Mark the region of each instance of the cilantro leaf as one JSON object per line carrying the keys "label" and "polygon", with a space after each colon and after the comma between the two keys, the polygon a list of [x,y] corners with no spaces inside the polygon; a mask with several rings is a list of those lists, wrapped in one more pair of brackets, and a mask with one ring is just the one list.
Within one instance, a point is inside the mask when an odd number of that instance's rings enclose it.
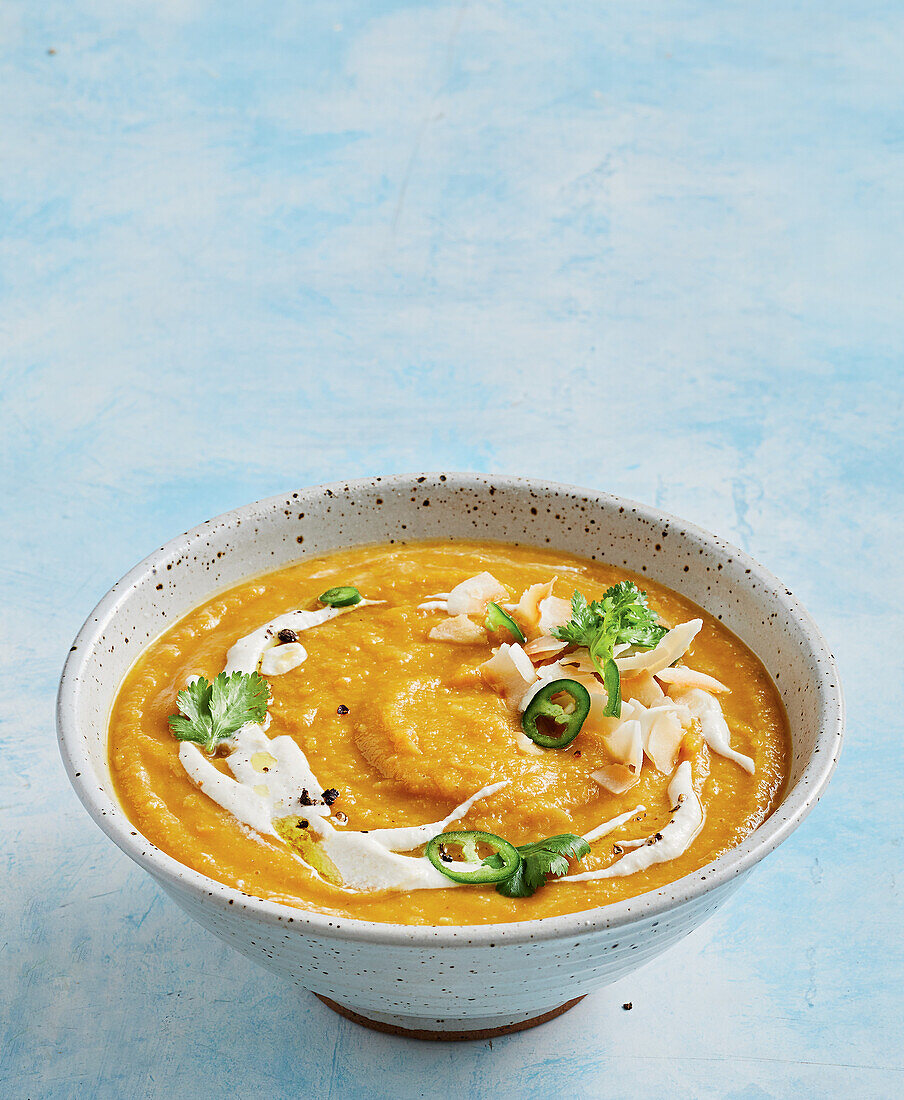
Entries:
{"label": "cilantro leaf", "polygon": [[256,672],[250,674],[239,672],[229,674],[222,672],[211,683],[203,676],[178,693],[177,702],[181,714],[173,715],[168,719],[171,730],[178,740],[195,742],[208,753],[212,753],[221,741],[228,738],[248,722],[261,722],[266,715],[269,693],[268,683]]}
{"label": "cilantro leaf", "polygon": [[655,613],[648,607],[646,594],[630,581],[624,581],[607,589],[601,600],[589,603],[584,595],[576,589],[572,598],[572,619],[567,623],[551,631],[554,636],[573,645],[586,647],[596,670],[605,683],[608,699],[604,714],[617,717],[620,713],[621,697],[618,669],[613,658],[614,646],[621,644],[643,649],[653,648],[668,631],[658,623]]}
{"label": "cilantro leaf", "polygon": [[[546,883],[549,876],[562,877],[569,869],[569,858],[582,859],[590,853],[590,847],[583,838],[572,834],[561,834],[517,847],[522,861],[511,876],[496,885],[497,892],[512,898],[531,896]],[[495,854],[483,861],[494,867],[503,866],[501,857]]]}

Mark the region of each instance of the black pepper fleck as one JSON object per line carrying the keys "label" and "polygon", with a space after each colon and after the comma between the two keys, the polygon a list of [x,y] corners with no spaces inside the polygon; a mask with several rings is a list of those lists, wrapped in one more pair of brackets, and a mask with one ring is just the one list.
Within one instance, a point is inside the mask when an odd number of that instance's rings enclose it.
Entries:
{"label": "black pepper fleck", "polygon": [[297,634],[292,628],[283,628],[278,632],[277,637],[280,643],[284,644],[297,642],[298,638]]}
{"label": "black pepper fleck", "polygon": [[322,792],[322,796],[323,800],[328,806],[332,806],[335,801],[341,796],[338,790],[334,788],[330,788]]}
{"label": "black pepper fleck", "polygon": [[345,704],[340,704],[337,708],[337,714],[341,716],[347,715],[349,713],[349,709]]}
{"label": "black pepper fleck", "polygon": [[630,1011],[633,1007],[633,1002],[627,1002],[622,1005],[623,1010]]}

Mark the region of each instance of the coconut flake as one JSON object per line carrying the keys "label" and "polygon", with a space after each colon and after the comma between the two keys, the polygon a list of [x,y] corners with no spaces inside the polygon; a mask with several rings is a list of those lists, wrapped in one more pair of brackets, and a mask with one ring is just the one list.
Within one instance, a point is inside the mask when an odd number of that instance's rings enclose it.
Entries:
{"label": "coconut flake", "polygon": [[[503,643],[489,660],[480,665],[478,670],[485,681],[495,690],[501,692],[509,705],[518,710],[523,710],[524,705],[522,701],[538,677],[529,658],[519,643]],[[532,755],[541,755],[545,751],[525,735],[521,728],[515,731],[515,740],[521,750]]]}
{"label": "coconut flake", "polygon": [[625,765],[632,774],[639,775],[642,766],[644,749],[643,744],[643,732],[640,720],[630,719],[621,723],[614,731],[604,738],[606,747],[612,757],[619,763]]}
{"label": "coconut flake", "polygon": [[602,787],[614,795],[620,795],[626,792],[639,782],[640,776],[639,772],[633,772],[627,765],[620,763],[614,763],[591,773],[591,778]]}
{"label": "coconut flake", "polygon": [[502,643],[490,659],[479,666],[478,670],[483,679],[492,687],[503,694],[507,700],[517,705],[536,678],[536,673],[530,660],[519,643]]}
{"label": "coconut flake", "polygon": [[732,749],[730,744],[731,732],[726,722],[719,701],[701,689],[693,688],[689,690],[673,693],[672,697],[678,702],[686,706],[694,718],[698,721],[703,739],[709,748],[715,753],[733,761],[750,774],[754,774],[755,770],[754,760]]}
{"label": "coconut flake", "polygon": [[677,666],[663,669],[656,673],[656,679],[670,685],[674,685],[676,689],[683,690],[694,688],[700,688],[711,693],[730,693],[730,689],[712,676],[684,666]]}
{"label": "coconut flake", "polygon": [[686,728],[690,728],[692,721],[690,711],[681,704],[666,698],[663,703],[654,707],[646,707],[633,697],[626,703],[622,702],[621,721],[634,720],[640,722],[644,752],[657,768],[665,774],[671,774],[675,766],[677,754]]}
{"label": "coconut flake", "polygon": [[540,603],[551,595],[557,577],[553,577],[550,581],[531,585],[523,593],[518,604],[512,608],[526,632],[533,632],[539,629],[541,616]]}
{"label": "coconut flake", "polygon": [[702,619],[696,619],[680,624],[667,632],[653,649],[641,652],[629,657],[619,657],[615,659],[620,673],[632,671],[648,671],[654,675],[684,655],[693,640],[704,624]]}
{"label": "coconut flake", "polygon": [[432,640],[469,644],[486,641],[486,631],[466,615],[461,614],[444,620],[430,630],[428,637]]}
{"label": "coconut flake", "polygon": [[651,673],[644,671],[638,673],[626,674],[622,683],[622,690],[623,694],[635,699],[646,707],[653,707],[666,701],[667,696]]}
{"label": "coconut flake", "polygon": [[675,710],[664,708],[657,708],[660,712],[652,722],[644,744],[644,751],[657,770],[667,775],[672,773],[677,763],[678,755],[684,735],[684,729]]}
{"label": "coconut flake", "polygon": [[416,606],[418,610],[447,610],[449,593],[437,593],[427,597],[426,601]]}
{"label": "coconut flake", "polygon": [[487,603],[491,601],[498,602],[507,598],[508,593],[490,572],[484,572],[463,581],[452,589],[446,601],[446,609],[451,616],[485,614]]}
{"label": "coconut flake", "polygon": [[538,605],[540,616],[537,626],[541,634],[550,634],[553,629],[563,626],[570,621],[572,614],[571,601],[550,595],[540,601]]}
{"label": "coconut flake", "polygon": [[590,676],[597,676],[596,668],[591,658],[587,649],[582,647],[568,654],[561,658],[559,663],[564,666],[568,666],[583,674]]}
{"label": "coconut flake", "polygon": [[533,661],[542,661],[559,653],[567,647],[568,643],[549,635],[541,635],[524,645],[524,650]]}

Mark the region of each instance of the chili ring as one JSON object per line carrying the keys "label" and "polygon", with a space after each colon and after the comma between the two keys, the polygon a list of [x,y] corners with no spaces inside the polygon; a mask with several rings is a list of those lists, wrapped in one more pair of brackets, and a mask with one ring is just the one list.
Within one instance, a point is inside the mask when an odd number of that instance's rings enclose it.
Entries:
{"label": "chili ring", "polygon": [[[460,831],[440,834],[430,840],[424,853],[436,869],[453,881],[468,884],[490,884],[500,882],[512,875],[521,862],[521,856],[516,847],[504,839],[494,834],[478,831]],[[460,844],[468,861],[475,864],[473,872],[454,869],[441,858],[440,847],[446,844]],[[478,863],[477,843],[484,843],[493,849],[493,855],[498,856],[502,863],[501,867],[489,866],[485,860]]]}
{"label": "chili ring", "polygon": [[[531,700],[522,717],[522,730],[532,741],[544,748],[561,748],[570,744],[578,734],[589,713],[591,702],[589,693],[584,685],[575,680],[563,678],[552,681],[539,690]],[[559,736],[544,734],[538,729],[537,722],[540,717],[550,719],[556,726],[565,727]],[[574,703],[570,711],[553,701],[553,696],[567,694]]]}

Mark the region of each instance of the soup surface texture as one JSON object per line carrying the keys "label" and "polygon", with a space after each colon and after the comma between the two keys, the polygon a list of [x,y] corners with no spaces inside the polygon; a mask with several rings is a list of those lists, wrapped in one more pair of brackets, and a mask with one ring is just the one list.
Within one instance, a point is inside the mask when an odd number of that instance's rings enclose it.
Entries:
{"label": "soup surface texture", "polygon": [[[676,592],[612,566],[558,553],[494,542],[418,542],[351,549],[297,563],[218,594],[165,632],[142,653],[122,685],[111,716],[108,753],[119,799],[131,821],[152,843],[187,866],[252,895],[338,916],[405,924],[456,925],[519,921],[585,910],[655,889],[703,866],[738,843],[770,814],[785,780],[788,752],[787,724],[778,694],[759,660],[719,622]],[[424,842],[439,833],[462,829],[489,832],[519,846],[563,833],[583,837],[612,819],[623,819],[530,896],[508,897],[493,885],[456,885],[424,858]],[[621,713],[604,714],[613,701],[586,648],[566,644],[555,635],[571,617],[575,589],[592,602],[624,580],[637,583],[665,630],[656,646],[615,649],[620,669]],[[210,751],[176,739],[167,719],[181,710],[176,697],[193,678],[237,668],[260,671],[269,687],[268,717]],[[587,686],[593,708],[574,740],[560,748],[542,748],[524,734],[524,708],[546,683],[572,677]],[[364,598],[360,603],[293,620],[302,629],[279,632],[281,615],[325,608],[317,597],[337,586],[354,586]],[[550,737],[566,728],[572,698],[556,695],[566,717],[536,723]],[[454,808],[489,786],[491,790],[451,823],[445,820]],[[433,823],[424,835],[379,833]],[[461,868],[464,856],[451,848],[440,857]],[[488,599],[504,614],[487,620]],[[590,871],[612,876],[569,880]]]}

